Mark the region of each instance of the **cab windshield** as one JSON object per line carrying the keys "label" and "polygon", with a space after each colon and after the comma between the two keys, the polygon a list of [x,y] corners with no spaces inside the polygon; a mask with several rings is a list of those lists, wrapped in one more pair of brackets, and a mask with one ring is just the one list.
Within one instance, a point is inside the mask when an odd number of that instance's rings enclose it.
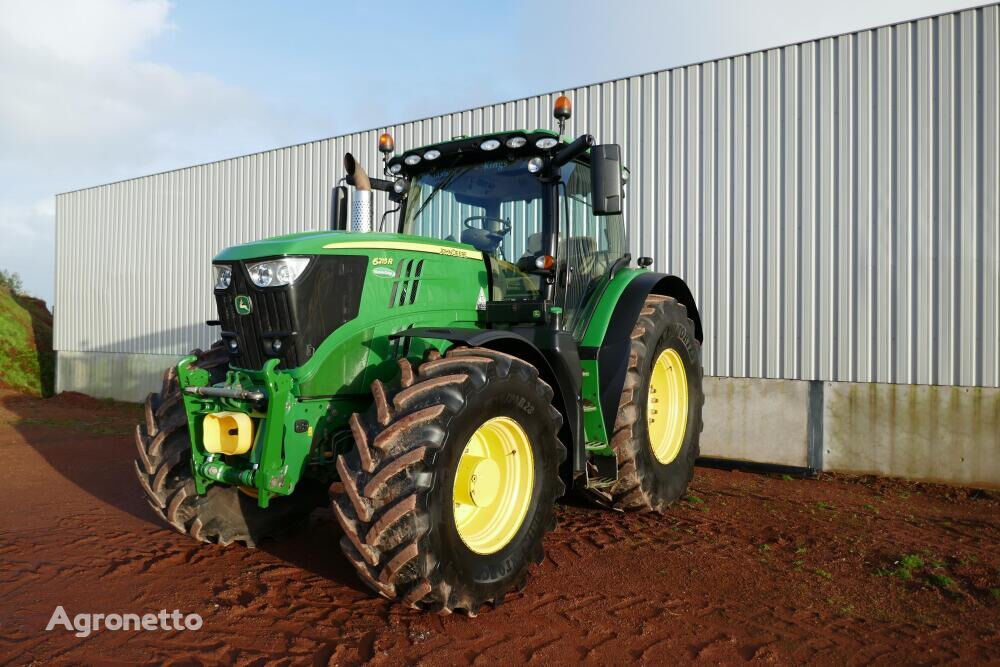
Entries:
{"label": "cab windshield", "polygon": [[542,185],[536,175],[529,172],[526,160],[506,160],[443,169],[423,173],[414,178],[410,185],[402,233],[457,241],[470,244],[492,256],[509,261],[516,261],[528,247],[528,237],[541,233],[541,211]]}
{"label": "cab windshield", "polygon": [[540,278],[517,269],[516,260],[542,252],[542,205],[543,187],[537,176],[529,172],[526,159],[496,161],[441,169],[422,173],[413,178],[410,185],[402,228],[403,233],[469,244],[490,256],[494,288],[491,300],[540,299]]}

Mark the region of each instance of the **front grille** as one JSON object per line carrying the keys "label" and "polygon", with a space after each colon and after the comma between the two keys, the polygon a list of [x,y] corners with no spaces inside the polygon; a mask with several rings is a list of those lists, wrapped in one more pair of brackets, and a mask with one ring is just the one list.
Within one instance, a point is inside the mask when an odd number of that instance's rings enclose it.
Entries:
{"label": "front grille", "polygon": [[[233,263],[232,283],[228,289],[215,292],[223,337],[237,340],[238,352],[231,357],[232,366],[248,369],[260,369],[268,359],[279,358],[279,368],[294,368],[305,363],[329,334],[358,315],[367,264],[367,257],[342,256],[317,256],[292,287],[257,288],[250,280],[243,262]],[[250,297],[251,313],[239,314],[236,304],[237,297]],[[276,353],[272,347],[275,340],[281,340],[281,348]]]}

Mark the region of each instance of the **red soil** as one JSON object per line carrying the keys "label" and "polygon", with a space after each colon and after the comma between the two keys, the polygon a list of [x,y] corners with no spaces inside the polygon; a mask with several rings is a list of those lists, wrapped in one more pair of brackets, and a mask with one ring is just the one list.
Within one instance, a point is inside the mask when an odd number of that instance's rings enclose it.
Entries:
{"label": "red soil", "polygon": [[[560,527],[546,540],[547,555],[522,594],[509,597],[506,605],[473,618],[421,614],[389,603],[365,590],[337,549],[339,531],[327,510],[317,510],[306,524],[258,550],[200,545],[163,527],[147,507],[133,478],[131,427],[140,417],[139,408],[70,396],[41,400],[6,394],[0,402],[0,578],[0,663],[186,662],[260,664],[544,663],[727,663],[747,661],[786,664],[1000,662],[1000,494],[887,480],[832,477],[806,481],[699,468],[689,498],[665,516],[616,514],[570,502],[559,508]],[[154,613],[162,609],[201,614],[205,624],[199,631],[99,631],[82,640],[64,629],[43,630],[58,604],[69,613]]]}

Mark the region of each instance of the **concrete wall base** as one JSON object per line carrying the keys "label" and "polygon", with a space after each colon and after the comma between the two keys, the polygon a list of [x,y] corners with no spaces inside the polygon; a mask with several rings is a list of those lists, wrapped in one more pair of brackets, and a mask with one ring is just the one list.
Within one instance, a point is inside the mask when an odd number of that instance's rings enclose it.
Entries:
{"label": "concrete wall base", "polygon": [[824,383],[825,469],[829,470],[879,474],[981,487],[987,486],[1000,487],[1000,389],[944,386],[839,383]]}
{"label": "concrete wall base", "polygon": [[[851,383],[706,377],[704,383],[706,399],[701,447],[702,456],[837,472],[867,473],[980,487],[1000,487],[1000,389],[940,386]],[[180,358],[162,355],[59,351],[57,355],[57,391],[76,391],[97,397],[137,402],[159,388],[163,370]]]}
{"label": "concrete wall base", "polygon": [[180,356],[165,355],[91,352],[57,351],[56,392],[75,391],[96,397],[131,402],[142,402],[150,392],[159,391],[164,370],[180,361]]}

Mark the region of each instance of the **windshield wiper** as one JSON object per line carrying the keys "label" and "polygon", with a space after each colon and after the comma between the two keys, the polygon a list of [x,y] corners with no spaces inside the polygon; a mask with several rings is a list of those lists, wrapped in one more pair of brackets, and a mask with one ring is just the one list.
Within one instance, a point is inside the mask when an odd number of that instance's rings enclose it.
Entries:
{"label": "windshield wiper", "polygon": [[448,185],[456,178],[472,169],[473,165],[454,171],[433,188],[429,195],[415,212],[409,220],[415,220],[426,207],[438,192]]}

